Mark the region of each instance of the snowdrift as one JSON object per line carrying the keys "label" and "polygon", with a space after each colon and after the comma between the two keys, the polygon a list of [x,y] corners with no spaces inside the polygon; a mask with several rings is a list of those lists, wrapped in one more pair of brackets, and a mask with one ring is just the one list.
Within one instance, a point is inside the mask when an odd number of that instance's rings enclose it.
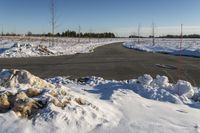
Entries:
{"label": "snowdrift", "polygon": [[[0,85],[1,83],[0,92],[0,113],[6,113],[6,115],[12,115],[13,119],[19,120],[22,118],[29,119],[34,125],[34,127],[45,127],[47,130],[55,128],[57,126],[61,127],[60,123],[64,126],[57,131],[64,131],[75,132],[79,131],[87,132],[97,127],[112,127],[117,125],[119,121],[120,117],[120,113],[106,103],[102,103],[102,102],[71,91],[68,87],[54,85],[29,73],[28,71],[22,70],[15,70],[17,69],[9,70],[4,69],[0,74]],[[1,132],[7,130],[0,129]],[[3,121],[0,117],[0,123]],[[52,125],[48,123],[57,123]]]}
{"label": "snowdrift", "polygon": [[[78,83],[89,85],[95,87],[91,90],[88,90],[88,92],[93,93],[97,93],[101,94],[100,99],[109,100],[114,90],[121,89],[130,90],[136,93],[145,98],[154,100],[159,101],[168,102],[178,104],[192,104],[194,100],[197,101],[199,95],[199,90],[197,87],[193,87],[190,83],[186,81],[180,80],[175,84],[169,83],[168,77],[164,76],[157,75],[155,79],[149,75],[145,74],[145,75],[138,77],[138,79],[127,80],[123,81],[118,81],[104,80],[103,78],[97,77],[86,77],[85,80],[78,80]],[[61,77],[57,77],[48,80],[49,82],[56,83],[63,85],[68,84],[70,81]]]}
{"label": "snowdrift", "polygon": [[144,75],[136,79],[120,81],[110,80],[105,80],[99,77],[88,77],[75,80],[70,80],[65,77],[57,77],[44,80],[34,75],[25,70],[9,69],[5,69],[0,72],[0,126],[1,124],[0,132],[15,132],[20,133],[29,132],[34,133],[38,132],[61,133],[71,132],[76,133],[95,132],[111,132],[116,133],[124,131],[128,133],[137,132],[151,132],[162,133],[164,128],[166,132],[196,132],[200,130],[199,126],[200,124],[199,109],[200,93],[198,88],[192,86],[189,82],[180,80],[175,84],[169,83],[168,78],[164,76],[158,76],[154,78],[149,75]]}

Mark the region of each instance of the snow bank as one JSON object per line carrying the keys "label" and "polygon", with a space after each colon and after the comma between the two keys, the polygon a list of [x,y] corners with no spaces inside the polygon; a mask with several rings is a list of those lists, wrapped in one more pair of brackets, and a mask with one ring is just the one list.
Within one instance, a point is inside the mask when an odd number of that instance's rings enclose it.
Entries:
{"label": "snow bank", "polygon": [[19,57],[29,57],[48,56],[68,55],[71,55],[79,53],[87,53],[91,52],[96,48],[105,45],[117,42],[122,42],[126,40],[126,41],[129,39],[122,39],[118,38],[112,39],[90,39],[90,41],[89,42],[87,38],[81,38],[80,42],[78,42],[78,38],[56,38],[55,41],[55,45],[53,46],[49,44],[51,43],[49,39],[50,38],[41,38],[37,37],[29,38],[23,37],[25,38],[6,38],[5,36],[5,40],[1,40],[0,43],[0,58]]}
{"label": "snow bank", "polygon": [[[127,89],[133,91],[138,94],[145,98],[154,100],[167,102],[179,104],[187,104],[192,103],[194,96],[198,97],[197,96],[197,88],[192,86],[189,82],[180,80],[175,84],[169,83],[168,77],[157,75],[155,79],[149,75],[145,74],[146,75],[141,76],[137,79],[134,79],[126,81],[104,80],[103,78],[97,77],[87,77],[83,79],[77,81],[78,84],[88,85],[94,87],[94,89],[93,90],[89,90],[89,92],[102,94],[103,95],[99,97],[102,99],[110,99],[110,97],[113,91],[119,89]],[[66,85],[71,83],[72,81],[69,80],[61,77],[55,77],[57,78],[48,79],[49,82],[51,82],[62,85]]]}
{"label": "snow bank", "polygon": [[7,88],[21,88],[25,86],[28,87],[35,87],[40,89],[45,88],[50,88],[48,87],[52,88],[53,86],[45,81],[46,80],[43,80],[33,75],[27,71],[25,70],[9,69],[11,70],[5,69],[3,69],[0,74],[0,85]]}
{"label": "snow bank", "polygon": [[200,130],[200,109],[200,92],[198,88],[194,87],[188,82],[179,80],[176,84],[171,84],[166,76],[157,76],[154,78],[147,74],[139,77],[136,79],[121,81],[111,80],[105,80],[99,77],[88,77],[75,80],[70,80],[66,77],[56,77],[45,80],[39,78],[24,70],[18,70],[14,69],[10,70],[4,69],[0,74],[0,126],[1,124],[0,132],[6,132],[10,133],[14,132],[21,133],[27,132],[34,133],[38,132],[61,133],[71,132],[76,133],[84,133],[88,132],[101,133],[105,132],[116,133],[125,132],[129,133],[136,132],[147,132],[162,133],[163,131],[168,132],[184,132],[182,133],[197,132]]}
{"label": "snow bank", "polygon": [[[111,98],[117,105],[124,115],[124,116],[118,126],[109,130],[109,132],[114,133],[120,133],[124,132],[129,133],[199,133],[200,131],[200,110],[193,109],[187,106],[167,103],[149,100],[142,97],[131,91],[123,91],[125,90],[121,89],[115,91]],[[98,131],[102,133],[108,131],[106,130],[101,131]]]}
{"label": "snow bank", "polygon": [[[65,86],[54,85],[33,75],[28,72],[24,70],[18,70],[15,69],[11,70],[3,70],[0,74],[0,81],[1,85],[0,90],[0,113],[5,113],[5,115],[0,115],[1,128],[0,131],[3,132],[11,131],[12,133],[13,129],[8,129],[8,125],[15,124],[16,132],[20,132],[23,130],[19,128],[17,126],[22,127],[19,125],[25,123],[27,130],[25,129],[23,132],[29,131],[34,132],[43,132],[41,131],[50,132],[62,132],[66,131],[71,132],[88,132],[96,128],[101,127],[110,128],[116,126],[119,122],[121,115],[115,108],[107,103],[102,102],[97,99],[93,99],[73,91],[69,88]],[[21,118],[25,118],[30,119],[27,123]],[[13,117],[13,119],[10,123],[10,117]],[[13,120],[18,122],[13,123]]]}
{"label": "snow bank", "polygon": [[184,39],[181,50],[180,47],[180,41],[176,39],[171,39],[165,40],[167,39],[161,40],[163,39],[157,39],[157,41],[155,45],[152,44],[150,39],[144,39],[144,42],[142,42],[139,44],[136,42],[131,42],[129,41],[124,43],[123,46],[127,48],[138,50],[142,51],[151,52],[165,53],[175,55],[180,55],[187,56],[200,57],[200,40],[196,39],[191,40],[185,39]]}
{"label": "snow bank", "polygon": [[[121,111],[123,115],[118,125],[118,126],[109,129],[105,128],[97,128],[91,132],[100,133],[106,132],[115,133],[127,132],[125,133],[140,132],[150,132],[154,133],[173,132],[184,132],[182,133],[199,132],[200,130],[200,121],[199,117],[200,109],[199,111],[200,105],[198,101],[200,98],[200,93],[196,88],[191,86],[191,84],[185,81],[179,81],[175,84],[171,84],[166,76],[158,76],[154,79],[149,75],[145,75],[135,79],[125,81],[105,80],[99,77],[87,77],[72,81],[67,78],[63,77],[56,77],[47,80],[54,84],[67,86],[72,88],[78,92],[88,96],[92,98],[93,97],[99,99],[103,101],[111,101],[117,108]],[[197,102],[193,102],[194,98],[196,98]],[[192,107],[198,108],[198,110],[191,108]],[[195,91],[194,95],[191,92]],[[179,93],[177,90],[179,87]],[[192,94],[193,96],[189,95],[187,94]]]}

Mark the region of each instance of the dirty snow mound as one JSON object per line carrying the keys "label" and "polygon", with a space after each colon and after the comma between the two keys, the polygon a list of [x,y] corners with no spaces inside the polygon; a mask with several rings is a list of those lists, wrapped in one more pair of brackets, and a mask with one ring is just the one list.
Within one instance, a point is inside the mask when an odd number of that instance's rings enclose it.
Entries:
{"label": "dirty snow mound", "polygon": [[28,43],[22,43],[16,42],[18,43],[14,43],[13,46],[12,46],[9,48],[5,49],[5,51],[4,52],[0,54],[0,56],[5,57],[24,57],[35,56],[50,55],[54,55],[54,52],[52,51],[48,48],[46,47],[48,46],[37,45],[39,46],[33,46],[32,44]]}
{"label": "dirty snow mound", "polygon": [[[27,71],[14,69],[10,70],[4,69],[0,74],[0,81],[1,85],[0,90],[0,113],[5,113],[7,117],[12,111],[15,119],[26,118],[30,120],[33,124],[28,125],[32,128],[40,129],[40,131],[45,128],[48,132],[52,132],[52,128],[55,132],[61,132],[65,131],[74,132],[88,132],[96,128],[103,127],[110,127],[117,126],[120,119],[121,114],[112,106],[107,103],[100,101],[101,100],[91,98],[75,92],[69,88],[64,86],[58,85],[54,85],[33,75]],[[2,128],[3,127],[10,123],[7,118],[2,124]],[[4,132],[3,128],[0,131]]]}
{"label": "dirty snow mound", "polygon": [[9,69],[11,70],[5,69],[3,69],[0,74],[0,85],[4,87],[11,88],[19,88],[21,86],[27,85],[27,86],[39,88],[39,89],[46,88],[50,87],[51,88],[54,86],[44,80],[40,79],[40,78],[33,75],[27,71],[25,70]]}

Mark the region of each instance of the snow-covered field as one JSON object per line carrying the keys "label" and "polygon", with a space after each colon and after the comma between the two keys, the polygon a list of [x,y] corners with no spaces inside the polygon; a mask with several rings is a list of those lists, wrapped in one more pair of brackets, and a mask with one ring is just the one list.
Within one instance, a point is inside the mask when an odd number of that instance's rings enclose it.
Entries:
{"label": "snow-covered field", "polygon": [[196,133],[200,132],[200,92],[198,88],[192,86],[189,82],[183,81],[179,81],[175,84],[168,83],[168,78],[164,76],[158,76],[153,78],[149,75],[144,75],[136,79],[121,81],[104,80],[103,78],[95,77],[88,77],[75,80],[70,80],[66,77],[57,77],[44,80],[39,78],[24,70],[3,70],[0,74],[0,128],[0,132],[6,132],[10,133],[17,132],[32,132],[73,133],[79,132],[82,133],[86,132],[103,133],[107,132],[110,133],[131,133],[135,132],[140,133],[172,133],[176,132],[187,133]]}
{"label": "snow-covered field", "polygon": [[109,39],[111,38],[105,39],[98,39],[90,38],[92,39],[85,38],[81,38],[79,43],[78,38],[55,38],[54,44],[56,45],[52,46],[52,43],[51,38],[45,37],[4,37],[0,39],[0,58],[11,57],[29,57],[48,56],[67,55],[71,55],[79,53],[86,53],[91,52],[97,47],[116,42],[123,42],[129,40],[129,39],[119,38]]}
{"label": "snow-covered field", "polygon": [[187,56],[200,57],[200,39],[183,39],[183,42],[180,48],[181,40],[179,39],[156,39],[156,42],[154,46],[152,43],[152,39],[142,39],[141,43],[138,44],[137,41],[129,41],[124,43],[123,45],[128,48],[133,49],[150,52],[154,52],[165,53],[175,55],[180,55]]}
{"label": "snow-covered field", "polygon": [[81,38],[79,43],[78,38],[55,38],[55,44],[53,47],[51,44],[51,38],[45,37],[4,37],[0,39],[0,58],[19,57],[29,57],[50,56],[67,55],[71,55],[79,53],[87,53],[92,52],[95,48],[116,42],[126,42],[122,45],[125,47],[138,50],[150,52],[155,52],[171,54],[176,55],[180,55],[200,57],[200,39],[184,39],[180,50],[180,39],[156,39],[156,41],[155,45],[152,45],[152,39],[147,38],[141,39],[141,41],[138,45],[137,40],[138,39],[122,38],[112,38],[114,39],[108,38],[98,39],[90,38],[92,39],[86,38]]}

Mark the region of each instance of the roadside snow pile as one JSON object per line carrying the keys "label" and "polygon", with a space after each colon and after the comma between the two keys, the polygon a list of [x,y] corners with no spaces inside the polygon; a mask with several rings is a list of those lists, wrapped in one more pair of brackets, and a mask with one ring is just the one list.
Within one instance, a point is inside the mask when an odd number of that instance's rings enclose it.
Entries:
{"label": "roadside snow pile", "polygon": [[[168,78],[165,76],[159,76],[159,75],[154,79],[149,75],[145,75],[138,78],[137,83],[140,83],[139,88],[134,91],[137,92],[142,96],[146,98],[162,101],[170,102],[172,103],[183,104],[183,103],[187,104],[192,103],[192,99],[197,88],[193,87],[192,86],[189,82],[185,81],[179,80],[175,85],[170,83],[169,82]],[[141,88],[143,89],[140,89]]]}
{"label": "roadside snow pile", "polygon": [[5,37],[5,40],[0,41],[0,58],[19,57],[29,57],[48,56],[68,55],[71,55],[79,53],[87,53],[91,52],[96,48],[105,45],[118,42],[122,42],[129,39],[122,39],[118,38],[112,39],[90,39],[90,41],[89,42],[87,38],[81,38],[78,42],[78,38],[56,38],[55,40],[55,44],[52,46],[50,39],[46,37],[47,38],[40,38],[34,37],[30,38],[26,37],[22,38],[18,37],[14,38]]}
{"label": "roadside snow pile", "polygon": [[0,74],[0,84],[2,87],[11,88],[20,88],[27,87],[25,88],[31,87],[35,87],[40,89],[45,88],[51,88],[54,86],[44,80],[40,79],[40,78],[33,75],[28,72],[29,71],[21,70],[21,71],[16,69],[6,70],[8,69],[3,69]]}
{"label": "roadside snow pile", "polygon": [[[63,85],[71,88],[75,91],[96,99],[100,99],[105,102],[110,102],[110,105],[113,105],[123,114],[118,125],[115,127],[109,129],[105,128],[98,128],[90,132],[93,133],[102,133],[106,132],[113,133],[120,133],[124,132],[129,133],[137,132],[146,133],[146,132],[153,133],[163,133],[163,131],[167,133],[179,132],[184,133],[200,133],[200,107],[199,98],[200,94],[196,88],[191,86],[191,84],[185,81],[178,81],[177,84],[173,84],[169,83],[168,78],[164,76],[158,76],[154,79],[149,75],[145,75],[135,79],[126,81],[104,80],[103,78],[95,77],[90,77],[82,78],[75,80],[70,80],[64,77],[56,77],[47,80],[55,85]],[[192,100],[196,99],[196,101]]]}
{"label": "roadside snow pile", "polygon": [[154,79],[149,75],[144,75],[136,79],[122,81],[110,80],[104,80],[103,78],[95,77],[88,77],[75,80],[71,80],[66,77],[57,77],[44,80],[31,74],[27,71],[14,69],[10,70],[4,69],[0,74],[0,126],[1,124],[0,132],[17,133],[22,133],[26,132],[35,133],[39,132],[58,133],[102,133],[107,132],[114,133],[127,132],[125,133],[140,132],[144,132],[163,133],[163,128],[165,132],[178,132],[187,133],[200,131],[200,91],[188,82],[179,80],[176,84],[169,83],[168,78],[164,76],[158,76]]}
{"label": "roadside snow pile", "polygon": [[[62,132],[66,131],[71,132],[88,132],[95,128],[100,127],[107,127],[109,128],[115,126],[119,123],[120,117],[120,113],[113,107],[96,99],[93,99],[77,93],[71,90],[70,88],[63,86],[54,85],[33,75],[28,72],[24,70],[18,70],[15,69],[11,70],[3,70],[0,74],[0,113],[5,113],[2,115],[0,115],[0,119],[1,127],[0,132],[7,132],[8,129],[4,128],[11,122],[8,121],[12,116],[15,121],[21,121],[20,118],[25,118],[29,119],[30,125],[26,125],[30,128],[36,128],[37,130],[33,132],[42,132],[41,130],[48,132],[56,131],[57,132]],[[16,132],[21,132],[19,131],[23,129],[18,128]],[[32,129],[28,129],[31,131]]]}
{"label": "roadside snow pile", "polygon": [[186,40],[184,40],[182,46],[181,51],[180,48],[180,42],[175,40],[165,41],[159,41],[154,45],[148,40],[149,41],[142,42],[139,44],[136,42],[125,42],[123,45],[124,47],[137,50],[149,52],[154,52],[170,54],[175,55],[180,55],[181,52],[181,55],[186,56],[200,57],[200,44],[198,43]]}
{"label": "roadside snow pile", "polygon": [[[114,90],[121,89],[125,89],[133,91],[138,94],[145,98],[154,100],[167,102],[179,104],[192,104],[194,99],[200,99],[197,94],[200,94],[197,87],[193,87],[189,82],[180,80],[175,84],[169,83],[168,77],[164,76],[159,76],[159,75],[154,79],[149,75],[146,74],[136,79],[125,81],[118,81],[112,80],[114,81],[106,80],[102,79],[104,78],[94,77],[90,77],[82,78],[76,81],[79,84],[92,86],[93,88],[92,90],[88,90],[88,92],[96,94],[98,93],[101,94],[100,99],[109,100]],[[48,79],[48,81],[53,83],[56,84],[63,85],[67,85],[73,82],[66,78],[60,77],[55,77],[57,78]]]}
{"label": "roadside snow pile", "polygon": [[54,55],[54,52],[49,49],[45,46],[40,45],[36,46],[34,46],[28,43],[14,43],[13,46],[12,46],[9,48],[5,49],[5,51],[3,51],[0,55],[0,57],[26,57],[35,56]]}

